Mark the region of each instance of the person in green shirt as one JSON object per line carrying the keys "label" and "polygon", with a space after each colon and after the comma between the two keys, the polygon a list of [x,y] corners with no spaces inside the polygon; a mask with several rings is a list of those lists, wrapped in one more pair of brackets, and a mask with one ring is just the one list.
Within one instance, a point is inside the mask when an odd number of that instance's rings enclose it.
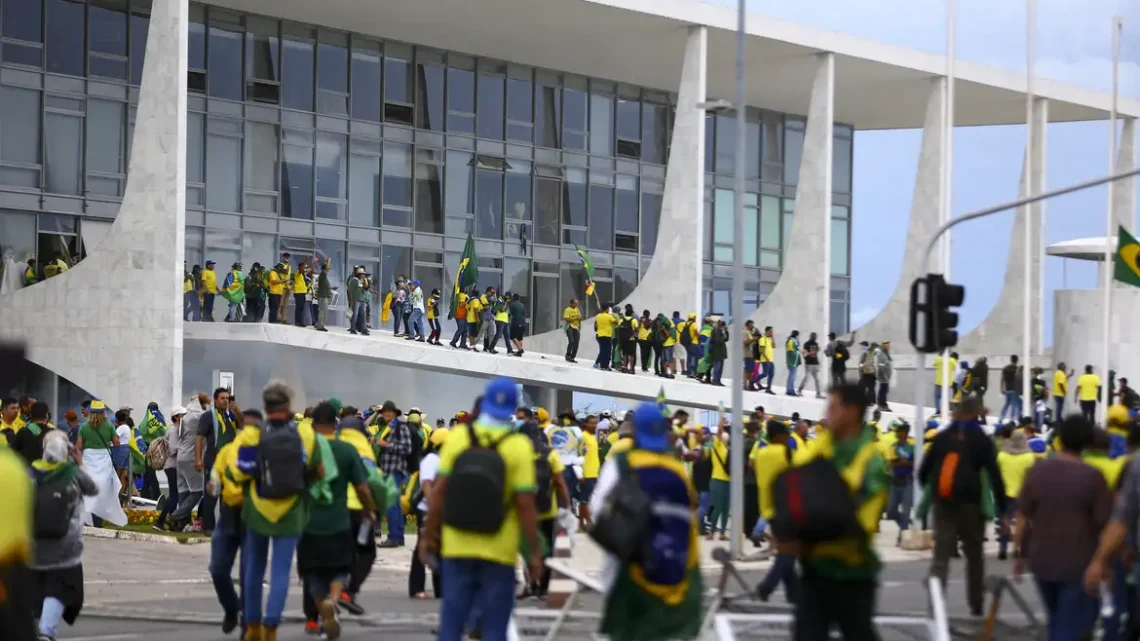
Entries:
{"label": "person in green shirt", "polygon": [[[367,481],[368,473],[355,447],[349,443],[336,439],[337,425],[337,411],[334,405],[323,401],[313,411],[313,427],[319,439],[325,439],[335,462],[336,476],[327,480],[332,499],[325,502],[317,501],[312,508],[309,519],[297,546],[297,565],[304,582],[303,609],[307,621],[306,629],[313,628],[319,614],[327,639],[335,639],[341,634],[335,611],[335,603],[347,582],[354,558],[355,550],[354,539],[347,499],[348,486],[351,484],[364,507],[365,520],[361,525],[369,534],[375,525],[376,517],[372,498]],[[326,471],[334,466],[328,464]]]}
{"label": "person in green shirt", "polygon": [[367,275],[363,267],[358,266],[347,284],[349,304],[352,316],[349,332],[353,334],[367,335],[370,333],[367,327],[369,294],[366,285]]}
{"label": "person in green shirt", "polygon": [[527,311],[525,306],[522,302],[519,294],[516,293],[512,295],[511,300],[507,308],[509,319],[509,337],[515,348],[514,355],[521,357],[524,353],[523,344],[523,339],[526,333],[527,317]]}

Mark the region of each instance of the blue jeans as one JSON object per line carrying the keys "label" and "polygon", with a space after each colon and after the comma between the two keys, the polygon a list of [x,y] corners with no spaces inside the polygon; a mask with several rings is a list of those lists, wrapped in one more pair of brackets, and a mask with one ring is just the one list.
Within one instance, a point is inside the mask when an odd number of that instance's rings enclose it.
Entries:
{"label": "blue jeans", "polygon": [[478,608],[483,641],[506,641],[508,626],[515,602],[515,567],[487,561],[471,559],[442,559],[443,592],[437,641],[462,641],[470,614]]}
{"label": "blue jeans", "polygon": [[702,347],[699,345],[690,345],[685,346],[686,352],[686,374],[695,375],[702,353]]}
{"label": "blue jeans", "polygon": [[941,406],[942,390],[942,386],[935,384],[934,387],[934,404],[933,406],[936,413],[940,411]]}
{"label": "blue jeans", "polygon": [[788,374],[786,390],[788,395],[795,395],[795,379],[798,367],[799,366],[788,366]]}
{"label": "blue jeans", "polygon": [[[389,507],[386,513],[386,517],[388,525],[388,541],[402,544],[404,540],[405,529],[404,516],[398,501],[395,504]],[[399,472],[394,472],[392,476],[401,493],[409,476]]]}
{"label": "blue jeans", "polygon": [[761,363],[761,368],[760,375],[754,378],[753,382],[762,387],[763,387],[761,382],[767,379],[767,388],[770,389],[774,379],[774,363],[770,361]]}
{"label": "blue jeans", "polygon": [[1077,641],[1095,625],[1099,612],[1097,597],[1089,595],[1085,590],[1080,580],[1072,581],[1048,581],[1037,579],[1037,586],[1047,614],[1047,641]]}
{"label": "blue jeans", "polygon": [[463,319],[456,319],[456,330],[449,344],[454,347],[459,346],[466,346],[467,344],[468,328],[469,326],[465,318]]}
{"label": "blue jeans", "polygon": [[[1121,627],[1123,616],[1128,611],[1132,617],[1130,606],[1128,578],[1127,574],[1128,570],[1118,555],[1111,560],[1112,582],[1112,591],[1113,611],[1111,615],[1104,618],[1102,641],[1116,641],[1123,638]],[[1128,627],[1135,627],[1135,622],[1131,622]]]}
{"label": "blue jeans", "polygon": [[1054,396],[1055,408],[1055,412],[1053,418],[1054,421],[1060,421],[1063,417],[1063,413],[1065,402],[1065,396]]}
{"label": "blue jeans", "polygon": [[724,359],[717,359],[712,362],[711,374],[713,383],[720,383],[723,372],[724,363]]}
{"label": "blue jeans", "polygon": [[[232,579],[232,570],[241,545],[241,534],[231,534],[226,532],[224,527],[216,527],[211,537],[211,549],[209,565],[209,572],[220,604],[227,615],[237,615],[241,608],[241,603]],[[239,575],[242,575],[242,583],[244,588],[244,567],[239,567]]]}
{"label": "blue jeans", "polygon": [[999,415],[999,420],[1006,420],[1007,408],[1009,411],[1009,418],[1017,421],[1021,416],[1021,400],[1019,392],[1015,391],[1005,391],[1003,393],[1005,400],[1000,414]]}
{"label": "blue jeans", "polygon": [[757,591],[763,598],[767,598],[782,582],[785,589],[785,598],[790,603],[795,603],[798,597],[800,587],[799,580],[796,570],[796,556],[791,554],[778,553],[764,578],[757,587]]}
{"label": "blue jeans", "polygon": [[743,363],[743,381],[751,381],[755,368],[755,359],[749,357],[745,357]]}
{"label": "blue jeans", "polygon": [[46,597],[43,601],[39,624],[39,631],[40,635],[55,639],[64,613],[65,607],[63,603],[54,597]]}
{"label": "blue jeans", "polygon": [[210,322],[214,321],[213,315],[214,307],[214,302],[216,294],[212,293],[205,293],[203,296],[203,307],[202,312],[203,320]]}
{"label": "blue jeans", "polygon": [[[403,310],[403,304],[394,302],[391,305],[391,314],[393,321],[393,334],[400,334],[400,327],[404,319]],[[405,325],[405,333],[408,329]]]}
{"label": "blue jeans", "polygon": [[707,531],[706,519],[711,505],[711,497],[710,492],[706,490],[698,493],[698,521],[701,534],[705,534]]}
{"label": "blue jeans", "polygon": [[235,322],[241,320],[241,304],[236,302],[230,302],[228,306],[227,320]]}
{"label": "blue jeans", "polygon": [[910,517],[913,504],[914,486],[912,478],[907,478],[905,484],[896,479],[890,488],[887,513],[888,519],[894,520],[899,525],[901,541],[901,531],[909,529]]}
{"label": "blue jeans", "polygon": [[606,337],[598,336],[597,340],[599,348],[599,354],[595,362],[595,368],[607,369],[611,368],[612,360],[612,337]]}
{"label": "blue jeans", "polygon": [[361,301],[356,301],[353,307],[352,331],[362,334],[368,334],[367,325],[367,306],[365,302]]}
{"label": "blue jeans", "polygon": [[758,518],[751,534],[752,538],[757,539],[761,538],[765,532],[767,528],[768,522],[764,517]]}
{"label": "blue jeans", "polygon": [[1006,554],[1011,536],[1012,532],[1014,516],[1017,514],[1018,502],[1016,498],[1007,496],[1006,503],[1007,508],[1005,516],[1007,517],[1007,527],[1001,530],[998,537],[999,549],[999,554]]}
{"label": "blue jeans", "polygon": [[[268,537],[258,534],[252,530],[247,530],[244,541],[243,560],[246,572],[243,582],[245,624],[261,623],[268,627],[277,627],[281,622],[288,594],[291,565],[299,537],[295,535]],[[262,603],[263,581],[269,563],[269,593],[265,608],[265,616],[262,618]],[[272,543],[272,559],[269,558]]]}
{"label": "blue jeans", "polygon": [[410,335],[414,334],[421,338],[427,338],[424,329],[424,312],[417,309],[413,309],[410,316],[408,334]]}
{"label": "blue jeans", "polygon": [[184,320],[196,322],[200,320],[201,308],[201,303],[196,292],[191,291],[184,293]]}

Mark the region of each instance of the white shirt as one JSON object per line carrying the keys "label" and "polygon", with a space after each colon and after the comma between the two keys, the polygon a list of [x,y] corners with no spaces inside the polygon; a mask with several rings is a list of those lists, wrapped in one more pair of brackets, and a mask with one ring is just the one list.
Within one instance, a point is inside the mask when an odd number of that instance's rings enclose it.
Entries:
{"label": "white shirt", "polygon": [[116,427],[116,431],[120,446],[125,446],[129,445],[129,440],[131,433],[131,429],[127,424],[123,424]]}
{"label": "white shirt", "polygon": [[[431,452],[422,458],[419,467],[419,481],[422,489],[425,482],[434,481],[437,475],[440,462],[440,456],[435,452]],[[427,499],[425,494],[423,499],[416,505],[417,509],[426,513],[428,509]]]}
{"label": "white shirt", "polygon": [[[589,502],[590,512],[596,514],[601,512],[610,492],[615,488],[620,478],[620,472],[615,459],[610,457],[602,466]],[[608,594],[616,578],[621,565],[617,558],[608,552],[604,552],[604,562],[600,579],[605,588],[605,592]]]}

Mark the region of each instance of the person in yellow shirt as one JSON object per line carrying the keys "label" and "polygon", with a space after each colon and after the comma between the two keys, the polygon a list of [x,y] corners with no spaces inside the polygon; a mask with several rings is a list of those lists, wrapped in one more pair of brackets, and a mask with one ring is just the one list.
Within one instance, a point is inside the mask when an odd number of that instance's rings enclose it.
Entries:
{"label": "person in yellow shirt", "polygon": [[[1007,515],[1011,520],[1017,512],[1017,501],[1030,468],[1039,460],[1029,445],[1027,436],[1023,430],[1013,430],[1002,443],[1001,451],[997,454],[997,463],[1001,474],[1007,500]],[[998,559],[1006,560],[1011,526],[1002,528],[999,538],[999,550]]]}
{"label": "person in yellow shirt", "polygon": [[288,276],[286,266],[279,262],[268,274],[269,302],[269,323],[275,324],[284,321],[279,312],[282,307],[282,303],[286,288]]}
{"label": "person in yellow shirt", "polygon": [[579,506],[579,520],[583,529],[588,528],[591,522],[588,504],[597,480],[601,464],[598,441],[596,436],[598,421],[598,417],[592,414],[587,416],[582,425],[582,447],[583,451],[582,472],[582,477],[579,481],[579,490],[578,494]]}
{"label": "person in yellow shirt", "polygon": [[460,291],[455,296],[456,307],[451,310],[451,315],[454,319],[456,323],[456,330],[449,344],[452,348],[461,349],[468,349],[468,342],[467,340],[469,327],[467,318],[469,297],[466,292]]}
{"label": "person in yellow shirt", "polygon": [[710,449],[712,466],[712,472],[709,488],[711,504],[710,523],[707,539],[712,540],[717,531],[719,520],[720,524],[720,540],[727,540],[727,529],[729,518],[729,507],[731,480],[729,463],[730,459],[730,426],[726,419],[722,421],[718,434]]}
{"label": "person in yellow shirt", "polygon": [[571,299],[567,307],[564,309],[562,317],[568,342],[567,349],[565,357],[568,362],[576,362],[576,356],[579,348],[581,333],[580,329],[581,325],[582,315],[577,299]]}
{"label": "person in yellow shirt", "polygon": [[893,423],[891,443],[885,450],[884,458],[891,473],[892,481],[888,495],[887,519],[895,520],[900,530],[895,545],[901,545],[901,533],[909,528],[911,511],[914,501],[914,483],[915,439],[909,436],[910,426],[904,420]]}
{"label": "person in yellow shirt", "polygon": [[1057,422],[1063,418],[1063,412],[1067,395],[1069,390],[1069,378],[1073,375],[1071,371],[1066,374],[1066,364],[1063,362],[1059,362],[1053,376],[1053,383],[1052,392],[1054,400],[1055,408],[1053,419]]}
{"label": "person in yellow shirt", "polygon": [[[774,336],[772,326],[767,326],[761,336],[755,342],[758,362],[760,366],[760,375],[752,380],[753,389],[757,391],[763,389],[770,394],[774,393],[771,388],[774,378]],[[767,386],[765,390],[763,381],[767,378]]]}
{"label": "person in yellow shirt", "polygon": [[593,368],[610,372],[613,354],[614,331],[618,320],[610,313],[610,307],[606,304],[595,318],[596,339],[599,347],[599,352]]}
{"label": "person in yellow shirt", "polygon": [[298,327],[304,327],[308,325],[307,317],[308,319],[307,311],[309,307],[307,300],[307,295],[309,291],[308,280],[312,268],[305,261],[301,261],[292,275],[292,289],[295,308],[294,315],[294,325]]}
{"label": "person in yellow shirt", "polygon": [[[1081,411],[1088,421],[1094,421],[1100,392],[1101,382],[1098,376],[1094,374],[1092,365],[1086,365],[1083,374],[1078,378],[1077,389],[1076,393]],[[1054,417],[1058,420],[1062,417]]]}
{"label": "person in yellow shirt", "polygon": [[206,322],[214,322],[213,314],[215,297],[217,293],[217,275],[215,271],[215,261],[211,260],[207,260],[205,266],[200,276],[200,286],[202,294],[203,305],[202,312],[202,320]]}
{"label": "person in yellow shirt", "polygon": [[934,407],[936,411],[941,407],[942,391],[944,380],[952,384],[958,365],[958,356],[957,352],[952,352],[948,357],[947,379],[943,378],[943,357],[941,353],[935,358],[933,365],[935,382],[934,385]]}
{"label": "person in yellow shirt", "polygon": [[[460,640],[476,602],[480,605],[484,637],[491,639],[505,639],[514,602],[515,568],[522,541],[527,545],[527,565],[531,576],[540,576],[543,568],[541,550],[537,537],[536,484],[534,453],[531,438],[512,432],[512,421],[519,402],[517,387],[511,379],[496,378],[488,384],[479,406],[479,418],[472,424],[457,427],[451,431],[440,453],[440,461],[419,549],[421,560],[427,565],[436,565],[441,554],[444,595],[440,615],[438,637],[444,640]],[[494,447],[502,461],[503,509],[498,529],[491,532],[474,530],[475,525],[487,530],[478,513],[463,509],[479,496],[478,487],[458,483],[457,478],[478,472],[460,458],[471,449],[473,438],[486,448]],[[469,505],[478,511],[495,497],[481,497],[480,505]]]}
{"label": "person in yellow shirt", "polygon": [[[790,467],[793,456],[793,450],[790,444],[791,434],[787,426],[780,421],[768,420],[766,427],[767,446],[756,443],[750,456],[750,463],[756,479],[760,518],[753,532],[753,537],[759,537],[775,514],[773,487],[776,478]],[[799,578],[796,572],[796,555],[779,551],[771,567],[756,589],[758,598],[766,602],[779,585],[783,582],[787,600],[794,603],[799,593]]]}
{"label": "person in yellow shirt", "polygon": [[[521,407],[516,414],[516,419],[525,421],[519,429],[519,433],[530,438],[535,454],[536,470],[543,458],[550,469],[550,486],[545,488],[536,488],[536,492],[547,492],[546,496],[536,495],[536,505],[549,504],[548,509],[540,509],[538,516],[538,531],[546,541],[544,558],[550,558],[553,554],[558,526],[559,512],[571,506],[569,489],[564,478],[565,466],[558,452],[551,447],[541,423],[536,420],[531,420],[529,409]],[[532,577],[520,598],[527,596],[543,597],[547,594],[551,577],[550,567],[544,567],[539,577]],[[546,413],[540,407],[539,412]]]}
{"label": "person in yellow shirt", "polygon": [[0,406],[0,431],[9,442],[20,429],[24,427],[26,423],[20,414],[20,406],[17,398],[8,398],[3,400],[2,408]]}
{"label": "person in yellow shirt", "polygon": [[474,350],[479,336],[480,323],[482,322],[483,312],[487,306],[487,300],[478,294],[477,290],[473,290],[466,303],[468,328],[467,335],[469,343],[469,349]]}

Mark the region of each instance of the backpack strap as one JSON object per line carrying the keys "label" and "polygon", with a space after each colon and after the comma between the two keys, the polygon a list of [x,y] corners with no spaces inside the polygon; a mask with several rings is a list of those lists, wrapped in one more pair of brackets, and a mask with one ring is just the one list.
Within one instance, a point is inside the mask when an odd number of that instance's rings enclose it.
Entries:
{"label": "backpack strap", "polygon": [[872,457],[876,454],[877,448],[874,442],[868,441],[860,449],[852,460],[850,464],[841,471],[841,475],[852,491],[856,492],[860,491],[863,485],[866,469]]}

